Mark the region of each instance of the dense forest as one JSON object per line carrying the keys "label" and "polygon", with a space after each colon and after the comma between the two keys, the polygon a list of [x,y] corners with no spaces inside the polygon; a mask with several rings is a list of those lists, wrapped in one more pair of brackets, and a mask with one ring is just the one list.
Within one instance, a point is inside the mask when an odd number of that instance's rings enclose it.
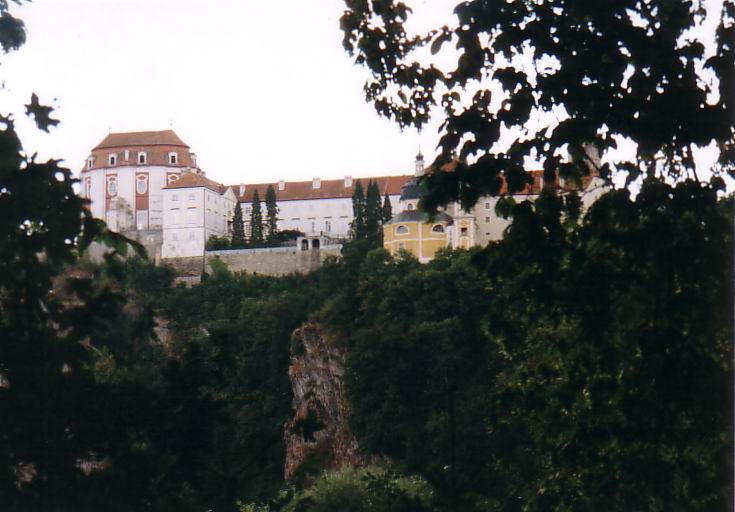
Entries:
{"label": "dense forest", "polygon": [[[627,191],[611,191],[576,221],[558,196],[544,195],[535,204],[519,203],[512,211],[514,222],[503,240],[480,250],[447,252],[424,266],[406,254],[397,259],[361,240],[346,247],[343,257],[306,276],[271,277],[231,274],[221,263],[200,285],[172,287],[172,273],[138,258],[76,263],[69,287],[87,285],[95,298],[104,293],[119,297],[110,321],[90,329],[90,347],[78,371],[90,381],[78,399],[75,421],[97,426],[84,435],[105,434],[89,452],[110,465],[83,478],[63,473],[48,476],[57,488],[53,493],[35,480],[8,491],[11,503],[34,503],[60,510],[94,510],[107,500],[140,510],[237,510],[296,510],[342,510],[345,501],[365,493],[357,510],[563,510],[583,502],[585,508],[723,510],[732,496],[730,406],[732,201],[717,198],[716,186],[691,182],[670,186],[655,181],[645,184],[634,200]],[[322,475],[318,463],[304,470],[297,482],[284,482],[284,429],[293,405],[287,367],[294,350],[292,332],[309,319],[326,326],[348,352],[346,381],[352,414],[350,424],[362,448],[375,460],[373,467]],[[77,441],[66,440],[63,448],[77,450]]]}
{"label": "dense forest", "polygon": [[[714,114],[717,121],[688,131],[677,116],[690,113],[701,99],[691,58],[703,58],[699,47],[684,44],[660,69],[686,67],[680,87],[665,79],[661,104],[644,94],[662,78],[649,72],[633,78],[629,95],[610,94],[606,83],[574,66],[616,39],[587,29],[615,10],[581,1],[557,7],[588,23],[556,26],[559,14],[545,2],[527,3],[463,3],[456,13],[466,24],[409,42],[402,26],[408,13],[401,2],[349,2],[342,21],[346,45],[374,72],[375,86],[366,91],[382,113],[421,125],[432,102],[431,94],[411,95],[411,108],[386,101],[391,84],[431,89],[440,82],[460,88],[488,65],[481,42],[509,52],[530,37],[542,45],[550,22],[567,42],[562,53],[585,49],[578,61],[561,54],[563,73],[538,81],[545,94],[533,98],[526,77],[504,70],[498,77],[509,89],[510,108],[488,115],[489,96],[480,92],[466,115],[452,111],[455,99],[446,100],[448,123],[438,159],[460,157],[455,172],[428,173],[426,210],[456,198],[468,206],[482,194],[498,192],[501,173],[512,188],[527,178],[518,164],[529,152],[569,143],[573,159],[557,169],[570,179],[586,165],[573,149],[594,138],[609,105],[590,101],[612,95],[621,113],[610,126],[640,141],[639,169],[625,163],[632,180],[623,188],[612,188],[583,213],[578,196],[547,187],[535,202],[502,201],[500,213],[513,219],[502,240],[467,251],[446,251],[426,265],[405,254],[393,259],[373,236],[356,237],[337,258],[311,274],[279,277],[233,274],[220,262],[195,286],[176,285],[170,268],[151,265],[139,245],[107,230],[74,192],[76,178],[56,160],[38,162],[26,153],[11,117],[0,117],[0,497],[3,510],[25,512],[148,511],[152,512],[525,511],[647,510],[704,511],[732,509],[732,421],[733,203],[720,176],[732,169],[732,121],[728,116],[732,55],[733,6],[726,4],[718,31],[718,55],[709,66],[720,76],[721,98],[690,119]],[[366,458],[364,466],[335,468],[334,461],[312,457],[288,482],[284,476],[287,430],[294,402],[288,368],[302,350],[293,333],[307,322],[324,327],[335,350],[345,354],[344,380],[350,428]],[[536,139],[519,140],[506,156],[483,156],[469,166],[461,163],[498,137],[461,138],[468,133],[496,134],[497,122],[525,123],[532,103],[550,105],[565,96],[573,119]],[[625,17],[610,21],[630,43],[629,58],[650,63],[690,25],[695,14],[686,5],[674,12],[655,0],[618,6],[680,22],[674,31],[651,30],[653,45]],[[435,50],[456,36],[465,52],[453,77],[414,67],[395,73],[410,44],[426,44],[434,37]],[[697,179],[689,149],[709,137],[721,145],[720,169],[711,180]],[[23,25],[0,0],[0,44],[5,52],[17,49],[26,40]],[[58,122],[34,94],[26,108],[41,130]],[[314,422],[301,428],[305,441],[324,426]],[[497,22],[505,25],[488,40],[477,36]],[[90,246],[104,245],[104,257],[90,258]],[[682,98],[692,99],[679,111],[669,108]],[[596,64],[603,75],[621,70]],[[591,89],[568,87],[581,79]],[[528,31],[514,30],[520,19]]]}

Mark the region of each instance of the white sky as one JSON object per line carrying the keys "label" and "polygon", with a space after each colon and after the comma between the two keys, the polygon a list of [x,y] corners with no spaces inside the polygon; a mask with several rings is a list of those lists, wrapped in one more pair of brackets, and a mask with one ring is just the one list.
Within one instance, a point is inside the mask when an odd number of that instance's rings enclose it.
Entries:
{"label": "white sky", "polygon": [[[365,103],[362,87],[368,71],[355,65],[342,47],[338,20],[344,8],[343,0],[36,0],[12,11],[26,23],[27,43],[18,51],[1,57],[0,73],[7,89],[0,91],[0,113],[13,112],[28,153],[38,152],[40,158],[61,158],[74,170],[79,170],[89,152],[109,131],[166,130],[172,120],[174,130],[198,154],[199,164],[212,179],[228,183],[288,180],[411,173],[419,143],[426,154],[437,144],[436,123],[418,135],[415,130],[400,131],[393,123],[378,117],[371,105]],[[38,131],[22,111],[34,91],[43,103],[54,104],[61,124],[48,135]],[[454,0],[431,0],[433,13],[448,19]]]}
{"label": "white sky", "polygon": [[[288,180],[413,173],[413,159],[419,147],[431,161],[437,141],[437,119],[419,134],[414,130],[400,131],[394,123],[382,118],[364,100],[363,85],[368,71],[355,65],[342,47],[338,20],[344,9],[343,0],[36,0],[12,11],[27,24],[27,42],[19,51],[0,57],[0,73],[6,89],[0,91],[0,113],[13,113],[28,153],[38,152],[40,158],[62,158],[73,170],[80,170],[88,153],[109,132],[168,129],[169,124],[191,147],[209,177],[227,184]],[[455,21],[452,11],[458,0],[413,0],[416,11],[409,28],[419,31]],[[38,94],[42,103],[53,104],[61,124],[44,135],[23,113],[33,91]],[[702,152],[702,167],[708,168],[716,156],[713,147]],[[722,0],[706,0],[718,10]]]}

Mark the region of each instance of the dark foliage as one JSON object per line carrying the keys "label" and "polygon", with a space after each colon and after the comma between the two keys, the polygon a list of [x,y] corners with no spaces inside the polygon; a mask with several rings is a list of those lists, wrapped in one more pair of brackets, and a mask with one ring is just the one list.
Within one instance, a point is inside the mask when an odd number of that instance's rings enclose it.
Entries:
{"label": "dark foliage", "polygon": [[246,245],[244,228],[244,224],[241,205],[239,201],[237,201],[233,212],[232,229],[231,248],[236,249],[244,248]]}
{"label": "dark foliage", "polygon": [[[402,1],[348,1],[341,22],[345,48],[373,74],[365,86],[366,96],[379,113],[405,126],[423,126],[436,106],[444,111],[438,155],[431,167],[437,171],[457,157],[461,162],[452,172],[430,172],[425,179],[429,193],[423,204],[430,210],[456,199],[469,208],[483,195],[498,193],[504,179],[512,190],[521,190],[530,179],[524,171],[524,158],[537,155],[543,162],[546,180],[553,180],[556,170],[569,177],[588,173],[591,167],[604,178],[615,169],[626,172],[628,180],[663,174],[674,177],[696,176],[692,148],[715,142],[720,150],[720,170],[733,174],[735,130],[732,113],[735,12],[733,2],[725,2],[721,12],[709,13],[718,18],[716,48],[709,53],[693,35],[715,3],[625,0],[609,2],[583,0],[530,2],[519,0],[500,2],[473,0],[458,3],[454,10],[455,22],[414,37],[405,28],[411,11]],[[592,144],[601,152],[616,148],[620,138],[628,138],[637,144],[634,158],[620,158],[613,169],[590,158],[584,144]],[[414,51],[430,44],[431,54],[441,54],[448,43],[458,49],[455,67],[447,71],[420,62]],[[504,134],[514,130],[509,147],[499,152],[491,151]],[[565,164],[559,156],[567,150],[573,158]]]}
{"label": "dark foliage", "polygon": [[266,220],[265,224],[266,230],[265,236],[267,244],[270,246],[274,246],[278,245],[278,228],[277,224],[278,218],[278,213],[276,193],[272,185],[269,185],[267,189],[265,197],[266,215]]}
{"label": "dark foliage", "polygon": [[265,241],[262,211],[259,195],[257,189],[256,189],[253,194],[251,205],[250,230],[249,238],[248,242],[249,246],[255,248],[262,247]]}

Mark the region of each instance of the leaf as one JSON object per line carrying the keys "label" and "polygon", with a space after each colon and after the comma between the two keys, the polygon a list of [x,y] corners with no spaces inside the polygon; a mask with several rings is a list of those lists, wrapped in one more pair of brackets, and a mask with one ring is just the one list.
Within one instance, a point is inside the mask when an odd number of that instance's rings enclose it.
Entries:
{"label": "leaf", "polygon": [[432,43],[430,49],[432,55],[436,55],[440,51],[443,44],[451,40],[451,34],[445,26],[442,32]]}
{"label": "leaf", "polygon": [[33,117],[39,129],[48,132],[49,126],[55,126],[59,124],[59,120],[51,118],[50,116],[54,109],[51,107],[39,104],[38,96],[33,92],[31,99],[31,103],[25,105],[26,109],[26,115]]}

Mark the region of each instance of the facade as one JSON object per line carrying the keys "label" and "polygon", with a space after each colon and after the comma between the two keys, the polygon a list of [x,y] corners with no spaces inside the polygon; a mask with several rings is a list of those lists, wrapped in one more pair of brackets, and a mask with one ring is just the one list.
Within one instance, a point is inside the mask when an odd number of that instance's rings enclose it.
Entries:
{"label": "facade", "polygon": [[253,194],[257,189],[262,209],[265,218],[265,196],[268,186],[272,186],[276,194],[278,213],[278,230],[297,230],[307,235],[322,235],[334,238],[345,238],[349,236],[353,216],[352,197],[358,180],[365,192],[371,179],[378,185],[382,201],[387,193],[394,211],[398,206],[398,201],[402,187],[411,176],[402,175],[355,179],[347,175],[343,179],[323,180],[315,177],[311,181],[291,182],[281,181],[270,183],[240,185],[235,188],[242,208],[246,234],[249,230],[249,224]]}
{"label": "facade", "polygon": [[161,253],[163,258],[172,258],[198,256],[204,253],[207,240],[212,236],[228,236],[230,232],[230,224],[237,198],[231,187],[225,187],[199,174],[189,172],[182,175],[180,179],[163,188],[163,236]]}
{"label": "facade", "polygon": [[[385,249],[394,256],[406,250],[423,263],[430,261],[438,251],[444,248],[457,248],[468,249],[474,246],[486,246],[489,242],[501,239],[505,230],[510,224],[510,220],[501,218],[495,213],[498,197],[483,197],[470,211],[466,211],[457,203],[450,204],[433,218],[416,209],[422,192],[417,184],[418,178],[424,174],[424,163],[422,155],[418,153],[416,161],[415,177],[407,181],[403,187],[398,201],[399,207],[395,216],[383,225],[383,244]],[[587,208],[602,194],[607,190],[601,178],[592,176],[583,180],[582,190],[577,190],[581,197],[583,210]],[[531,171],[534,182],[524,190],[513,195],[516,201],[533,200],[540,194],[543,187],[543,171]],[[562,191],[570,191],[574,189],[560,182],[555,185]],[[508,192],[501,190],[501,194]]]}
{"label": "facade", "polygon": [[[341,179],[262,183],[227,186],[208,179],[197,165],[195,156],[187,145],[171,130],[108,134],[91,152],[81,173],[81,195],[90,200],[93,215],[106,221],[109,227],[143,243],[153,259],[202,257],[210,236],[230,237],[233,212],[237,202],[241,205],[246,236],[250,229],[249,225],[254,191],[258,192],[264,219],[266,215],[265,198],[269,185],[276,193],[279,231],[292,230],[301,232],[308,248],[348,238],[353,217],[352,199],[358,180],[366,193],[369,180],[376,181],[382,201],[387,194],[395,216],[383,225],[384,246],[392,255],[406,249],[423,262],[429,261],[443,247],[468,248],[500,239],[509,223],[495,214],[498,197],[485,197],[468,213],[457,204],[450,204],[433,219],[418,211],[421,190],[417,180],[424,174],[424,157],[418,153],[414,175],[386,176],[357,179],[347,176]],[[593,177],[586,180],[581,193],[584,208],[605,191],[601,180]],[[515,197],[518,201],[535,198],[542,189],[542,171],[531,171],[535,181]]]}
{"label": "facade", "polygon": [[163,188],[174,182],[185,172],[199,173],[195,156],[187,145],[171,130],[119,133],[110,133],[91,151],[81,172],[80,194],[91,201],[90,208],[93,215],[104,220],[110,228],[143,242],[152,257],[159,257],[163,223]]}

